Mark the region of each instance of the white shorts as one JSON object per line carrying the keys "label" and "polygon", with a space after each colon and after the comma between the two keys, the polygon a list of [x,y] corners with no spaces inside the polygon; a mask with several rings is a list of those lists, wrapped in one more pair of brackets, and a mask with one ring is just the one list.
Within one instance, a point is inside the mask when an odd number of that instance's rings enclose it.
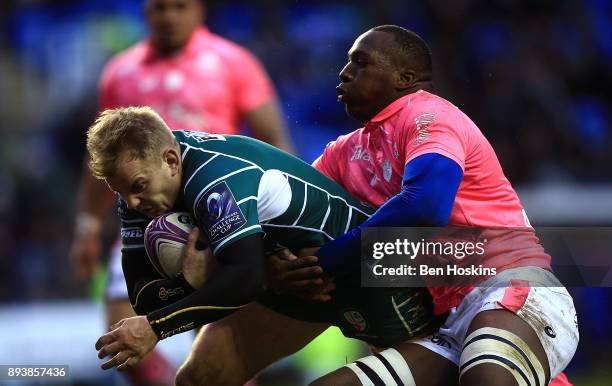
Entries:
{"label": "white shorts", "polygon": [[535,331],[547,355],[551,373],[552,380],[568,365],[576,350],[579,338],[577,318],[572,298],[567,291],[551,272],[538,267],[522,267],[504,271],[482,283],[468,294],[457,307],[451,309],[443,326],[433,336],[413,341],[459,365],[461,351],[469,326],[476,315],[484,310],[505,309],[513,312],[530,325]]}
{"label": "white shorts", "polygon": [[108,265],[108,274],[105,293],[106,299],[112,301],[129,299],[129,297],[125,277],[122,268],[121,242],[116,242],[112,247],[110,253],[110,257]]}

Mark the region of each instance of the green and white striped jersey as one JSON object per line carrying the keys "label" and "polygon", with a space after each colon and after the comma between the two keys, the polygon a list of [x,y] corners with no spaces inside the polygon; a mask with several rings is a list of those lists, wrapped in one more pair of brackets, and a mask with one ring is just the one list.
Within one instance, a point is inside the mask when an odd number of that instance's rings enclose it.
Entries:
{"label": "green and white striped jersey", "polygon": [[295,251],[305,247],[320,246],[365,221],[372,211],[354,199],[340,186],[303,161],[270,145],[248,137],[227,135],[213,135],[199,132],[175,131],[174,134],[181,148],[183,177],[182,189],[183,203],[194,216],[208,237],[214,255],[228,245],[244,237],[259,232],[265,232],[265,252],[272,252],[282,246]]}
{"label": "green and white striped jersey", "polygon": [[[200,132],[173,131],[182,153],[182,179],[181,194],[173,210],[191,212],[204,232],[215,255],[232,243],[246,236],[259,232],[265,232],[265,253],[271,253],[284,246],[295,252],[302,248],[319,246],[364,222],[373,211],[352,197],[339,185],[300,159],[258,140],[242,136],[209,134]],[[119,213],[122,223],[123,249],[133,252],[144,251],[143,232],[149,220],[146,216],[128,208],[120,202]]]}
{"label": "green and white striped jersey", "polygon": [[[210,246],[215,254],[242,238],[257,233],[265,233],[264,246],[266,253],[272,253],[281,247],[287,247],[295,253],[302,248],[320,246],[364,222],[374,210],[360,204],[339,185],[299,159],[260,141],[243,136],[215,135],[197,132],[175,131],[174,135],[180,146],[182,158],[182,176],[181,195],[172,210],[190,211],[209,240]],[[360,288],[358,265],[352,265],[343,277],[336,277],[337,288],[329,302],[310,302],[268,291],[256,300],[276,311],[301,320],[330,323],[340,327],[346,336],[357,338],[381,347],[390,346],[414,337],[416,333],[425,329],[431,318],[431,299],[425,290],[410,288]],[[129,294],[133,304],[148,301],[148,308],[166,306],[147,315],[163,337],[195,327],[194,320],[216,312],[215,307],[182,305],[172,299],[160,299],[153,286],[159,282],[153,267],[143,266],[147,260],[143,242],[144,229],[149,221],[147,217],[127,208],[124,202],[120,201],[119,214],[121,219],[124,259],[124,268],[130,265],[132,281],[137,284]],[[139,271],[146,276],[139,285]],[[190,289],[185,285],[178,288],[184,292]],[[355,315],[359,315],[359,323],[355,323]],[[140,294],[147,291],[147,296]]]}

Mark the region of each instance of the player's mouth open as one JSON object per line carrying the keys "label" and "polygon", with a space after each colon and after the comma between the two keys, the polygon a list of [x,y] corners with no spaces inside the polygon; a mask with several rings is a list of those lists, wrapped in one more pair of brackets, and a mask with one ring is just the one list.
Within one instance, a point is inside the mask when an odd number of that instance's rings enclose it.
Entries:
{"label": "player's mouth open", "polygon": [[338,95],[337,99],[342,102],[344,99],[346,92],[346,90],[339,85],[339,86],[336,87],[336,90]]}

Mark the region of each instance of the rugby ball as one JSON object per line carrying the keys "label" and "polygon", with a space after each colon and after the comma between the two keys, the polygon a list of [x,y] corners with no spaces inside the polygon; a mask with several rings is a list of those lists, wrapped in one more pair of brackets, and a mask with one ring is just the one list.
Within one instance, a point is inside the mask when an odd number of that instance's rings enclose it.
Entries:
{"label": "rugby ball", "polygon": [[196,224],[194,219],[188,212],[169,212],[161,215],[152,220],[148,225],[144,234],[144,241],[146,252],[152,264],[161,275],[166,278],[175,278],[182,270],[182,260],[183,250],[187,243],[189,235]]}

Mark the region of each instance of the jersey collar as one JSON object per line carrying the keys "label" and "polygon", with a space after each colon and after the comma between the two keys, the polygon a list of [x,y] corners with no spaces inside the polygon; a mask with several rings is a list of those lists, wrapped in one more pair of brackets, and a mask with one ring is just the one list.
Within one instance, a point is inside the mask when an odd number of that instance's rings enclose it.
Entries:
{"label": "jersey collar", "polygon": [[365,127],[365,131],[370,131],[380,126],[380,124],[387,120],[396,114],[404,108],[410,102],[410,98],[421,93],[425,91],[420,90],[419,91],[406,95],[395,100],[376,115],[372,119],[366,123]]}

